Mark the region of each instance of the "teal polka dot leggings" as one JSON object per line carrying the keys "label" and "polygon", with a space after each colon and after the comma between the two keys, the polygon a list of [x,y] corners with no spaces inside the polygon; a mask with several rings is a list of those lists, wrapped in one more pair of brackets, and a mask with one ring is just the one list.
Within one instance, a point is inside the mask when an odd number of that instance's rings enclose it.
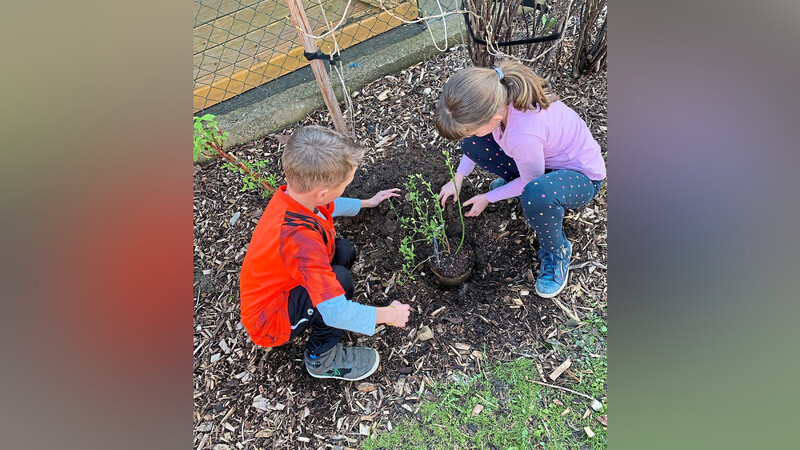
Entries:
{"label": "teal polka dot leggings", "polygon": [[[546,169],[545,174],[529,182],[524,188],[520,198],[522,208],[528,224],[535,230],[540,244],[540,249],[553,251],[565,244],[566,238],[562,230],[562,226],[565,209],[575,209],[585,205],[597,195],[602,185],[602,180],[591,180],[585,175],[575,170],[563,169]],[[469,137],[461,141],[462,152],[480,167],[508,181],[518,178],[519,172],[513,159],[506,155],[490,134],[483,137]]]}

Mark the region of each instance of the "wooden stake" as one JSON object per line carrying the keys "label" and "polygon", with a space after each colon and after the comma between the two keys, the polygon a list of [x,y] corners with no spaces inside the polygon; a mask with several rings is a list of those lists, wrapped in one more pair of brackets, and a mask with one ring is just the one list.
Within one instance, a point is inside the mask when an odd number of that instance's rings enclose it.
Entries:
{"label": "wooden stake", "polygon": [[[342,133],[348,133],[347,127],[327,73],[324,67],[324,62],[318,59],[310,60],[311,67],[325,102],[330,113],[336,130]],[[290,11],[294,24],[297,29],[305,51],[311,53],[316,52],[318,48],[315,41],[311,36],[311,29],[300,0],[285,0]]]}

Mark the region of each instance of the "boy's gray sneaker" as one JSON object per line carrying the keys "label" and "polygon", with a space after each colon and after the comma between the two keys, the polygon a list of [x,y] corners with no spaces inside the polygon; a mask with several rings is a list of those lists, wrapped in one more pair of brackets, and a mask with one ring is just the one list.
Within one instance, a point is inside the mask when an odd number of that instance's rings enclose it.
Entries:
{"label": "boy's gray sneaker", "polygon": [[363,379],[375,372],[378,367],[380,360],[379,354],[375,349],[363,347],[344,347],[341,343],[337,343],[333,348],[313,359],[306,349],[304,353],[304,358],[306,369],[311,376],[317,378],[330,378],[354,381]]}

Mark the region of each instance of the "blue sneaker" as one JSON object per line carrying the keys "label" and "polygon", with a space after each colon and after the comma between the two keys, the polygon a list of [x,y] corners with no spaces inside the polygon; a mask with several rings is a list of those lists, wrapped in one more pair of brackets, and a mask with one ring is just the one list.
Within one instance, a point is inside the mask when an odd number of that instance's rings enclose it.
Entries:
{"label": "blue sneaker", "polygon": [[507,182],[505,179],[501,178],[497,178],[490,183],[489,189],[490,191],[500,187],[506,184]]}
{"label": "blue sneaker", "polygon": [[565,239],[565,244],[554,252],[539,249],[538,255],[540,262],[540,268],[535,287],[536,294],[544,298],[551,298],[556,296],[564,289],[568,277],[569,265],[572,247],[568,240]]}

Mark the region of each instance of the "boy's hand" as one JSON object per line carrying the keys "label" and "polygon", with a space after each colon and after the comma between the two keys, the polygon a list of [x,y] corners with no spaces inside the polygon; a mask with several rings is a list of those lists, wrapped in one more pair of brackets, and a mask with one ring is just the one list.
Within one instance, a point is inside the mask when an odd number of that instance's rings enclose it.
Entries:
{"label": "boy's hand", "polygon": [[389,305],[391,306],[385,308],[387,311],[387,317],[384,323],[396,327],[404,327],[406,324],[410,314],[410,308],[408,304],[404,304],[395,300]]}
{"label": "boy's hand", "polygon": [[469,217],[475,217],[481,214],[484,209],[488,206],[489,202],[485,194],[481,194],[471,198],[463,203],[463,206],[473,205],[471,209],[468,212],[464,213],[464,216]]}
{"label": "boy's hand", "polygon": [[392,197],[398,197],[400,189],[398,188],[394,188],[386,190],[380,191],[371,198],[366,200],[361,200],[361,208],[371,208],[376,206],[382,202],[382,201]]}

